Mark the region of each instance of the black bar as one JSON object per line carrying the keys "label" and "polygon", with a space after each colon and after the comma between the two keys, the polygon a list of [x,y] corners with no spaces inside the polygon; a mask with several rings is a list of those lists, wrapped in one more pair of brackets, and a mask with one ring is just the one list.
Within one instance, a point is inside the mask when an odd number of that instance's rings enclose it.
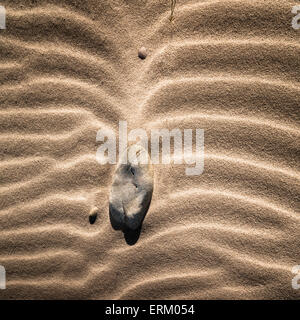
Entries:
{"label": "black bar", "polygon": [[245,317],[253,317],[254,320],[264,312],[268,317],[286,313],[289,314],[299,315],[300,309],[300,305],[299,300],[289,301],[224,301],[206,301],[184,300],[167,300],[139,301],[131,300],[111,301],[107,300],[101,301],[8,301],[0,301],[0,308],[1,312],[8,312],[9,318],[17,314],[32,316],[32,310],[43,310],[43,315],[55,319],[60,315],[62,311],[69,316],[67,317],[83,315],[85,319],[90,316],[96,319],[140,319],[144,318],[151,319],[164,319],[168,318],[185,319],[208,319],[221,316],[236,317],[242,319]]}

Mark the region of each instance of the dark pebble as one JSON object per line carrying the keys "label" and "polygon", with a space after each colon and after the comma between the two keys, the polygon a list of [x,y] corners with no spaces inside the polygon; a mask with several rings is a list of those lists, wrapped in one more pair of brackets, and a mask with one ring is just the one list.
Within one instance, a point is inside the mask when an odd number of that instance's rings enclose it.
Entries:
{"label": "dark pebble", "polygon": [[98,207],[97,209],[96,207],[92,209],[89,215],[89,220],[90,224],[94,224],[97,218],[98,212]]}

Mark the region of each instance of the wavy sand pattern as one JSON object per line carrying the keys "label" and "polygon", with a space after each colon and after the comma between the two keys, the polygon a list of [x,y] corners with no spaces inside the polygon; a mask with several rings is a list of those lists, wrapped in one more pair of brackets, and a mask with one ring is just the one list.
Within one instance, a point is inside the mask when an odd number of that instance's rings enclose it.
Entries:
{"label": "wavy sand pattern", "polygon": [[[291,288],[292,267],[300,263],[300,216],[299,212],[300,176],[299,166],[300,134],[299,120],[300,82],[300,33],[291,28],[293,0],[177,0],[173,23],[169,22],[170,4],[168,0],[146,0],[134,1],[112,0],[98,1],[52,0],[9,0],[1,2],[7,8],[7,30],[0,30],[0,161],[0,262],[7,270],[7,290],[0,290],[0,299],[72,298],[87,299],[168,299],[173,298],[220,299],[300,299],[300,292]],[[155,185],[152,202],[138,242],[131,247],[126,243],[122,233],[112,230],[108,214],[108,199],[114,166],[97,164],[95,156],[98,145],[95,141],[97,129],[106,127],[117,130],[119,120],[127,120],[129,128],[205,128],[205,173],[200,176],[186,176],[183,165],[155,165]],[[100,213],[94,226],[89,224],[88,214],[95,205]],[[146,60],[139,60],[136,53],[142,45],[149,49],[149,54]]]}

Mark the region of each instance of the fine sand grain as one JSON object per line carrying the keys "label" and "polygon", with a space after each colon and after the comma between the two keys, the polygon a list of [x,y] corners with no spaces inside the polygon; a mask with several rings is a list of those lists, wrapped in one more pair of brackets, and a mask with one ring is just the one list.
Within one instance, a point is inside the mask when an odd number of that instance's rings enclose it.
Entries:
{"label": "fine sand grain", "polygon": [[[7,30],[0,30],[0,262],[7,270],[7,290],[0,290],[0,299],[254,299],[300,299],[300,290],[292,289],[293,265],[300,265],[300,165],[300,110],[300,32],[291,28],[292,8],[298,2],[286,0],[178,0],[170,23],[170,0],[90,0],[86,1],[68,0],[8,0],[0,2],[7,10]],[[199,176],[185,176],[185,165],[155,165],[153,198],[138,240],[134,245],[128,245],[122,232],[113,230],[109,218],[109,195],[115,167],[111,165],[99,165],[96,159],[96,133],[101,128],[118,129],[119,120],[127,120],[129,129],[178,128],[205,129],[205,172]],[[89,216],[96,206],[98,218],[90,225]],[[137,56],[141,47],[146,47],[147,57],[143,60]]]}

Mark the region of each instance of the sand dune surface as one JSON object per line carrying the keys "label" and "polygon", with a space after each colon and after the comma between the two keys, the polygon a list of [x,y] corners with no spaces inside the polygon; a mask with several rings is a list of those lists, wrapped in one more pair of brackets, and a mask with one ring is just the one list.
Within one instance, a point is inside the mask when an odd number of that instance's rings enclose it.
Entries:
{"label": "sand dune surface", "polygon": [[[0,291],[0,299],[300,299],[300,291],[292,288],[293,266],[300,265],[300,161],[300,110],[300,31],[292,28],[292,8],[297,2],[288,0],[178,0],[174,13],[174,20],[170,22],[170,1],[166,0],[99,0],[78,1],[74,0],[10,1],[1,1],[6,10],[6,29],[0,31],[0,263],[6,268],[7,288]],[[99,165],[96,159],[96,133],[101,128],[113,129],[117,134],[120,120],[127,121],[129,129],[142,128],[148,131],[156,128],[205,129],[205,169],[201,176],[186,176],[184,165],[154,165],[154,196],[137,241],[128,244],[122,232],[113,230],[109,218],[109,196],[115,165]],[[89,212],[98,207],[98,217],[94,224],[89,224]],[[138,49],[145,46],[148,54],[145,60],[138,58]]]}

